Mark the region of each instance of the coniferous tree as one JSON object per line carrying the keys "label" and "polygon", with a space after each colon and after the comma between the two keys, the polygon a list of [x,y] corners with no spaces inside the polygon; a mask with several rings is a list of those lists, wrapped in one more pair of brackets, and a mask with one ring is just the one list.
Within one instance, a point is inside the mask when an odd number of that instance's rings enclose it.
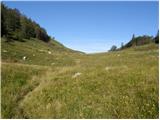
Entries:
{"label": "coniferous tree", "polygon": [[1,36],[3,36],[7,34],[6,25],[5,21],[6,15],[7,14],[6,11],[6,6],[3,4],[1,4],[1,28],[2,32],[1,30]]}
{"label": "coniferous tree", "polygon": [[121,44],[121,49],[123,49],[124,45],[123,46],[123,41]]}
{"label": "coniferous tree", "polygon": [[132,40],[133,42],[135,40],[135,44],[137,47],[138,41],[136,40],[135,39],[135,35],[133,33]]}
{"label": "coniferous tree", "polygon": [[1,36],[5,36],[9,41],[12,40],[18,40],[22,41],[22,39],[27,38],[25,39],[36,38],[43,41],[47,42],[51,39],[50,38],[47,33],[45,29],[40,27],[38,24],[25,16],[21,14],[20,13],[17,9],[13,9],[7,8],[2,2],[1,5],[1,18],[2,18],[1,22],[2,32]]}
{"label": "coniferous tree", "polygon": [[155,43],[158,44],[159,44],[159,29],[156,36],[154,39],[155,39]]}
{"label": "coniferous tree", "polygon": [[116,51],[117,50],[117,46],[113,45],[109,51]]}

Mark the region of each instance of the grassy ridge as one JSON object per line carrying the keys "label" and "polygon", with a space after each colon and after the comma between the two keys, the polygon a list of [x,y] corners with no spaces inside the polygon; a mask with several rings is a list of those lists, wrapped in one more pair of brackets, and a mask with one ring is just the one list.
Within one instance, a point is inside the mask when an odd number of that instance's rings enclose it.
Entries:
{"label": "grassy ridge", "polygon": [[[60,50],[54,49],[49,49],[54,54],[49,54],[46,52],[38,52],[35,50],[40,49],[47,50],[48,47],[42,43],[34,42],[29,42],[24,47],[20,47],[22,43],[17,43],[13,46],[8,47],[6,43],[2,43],[2,61],[7,63],[2,64],[2,117],[5,118],[158,118],[158,65],[158,45],[153,44],[137,47],[115,52],[95,54],[83,54],[76,52],[65,50],[61,50],[65,48],[60,48]],[[14,51],[19,52],[17,55],[21,55],[21,57],[13,56]],[[23,55],[29,56],[30,59],[22,60]],[[17,63],[9,63],[14,62],[13,59],[17,59]],[[76,73],[82,73],[78,76],[74,77]],[[36,53],[36,58],[31,56]],[[3,52],[4,49],[11,52]],[[23,52],[18,50],[24,48]],[[37,43],[33,48],[33,43]],[[50,64],[55,63],[54,66]]]}

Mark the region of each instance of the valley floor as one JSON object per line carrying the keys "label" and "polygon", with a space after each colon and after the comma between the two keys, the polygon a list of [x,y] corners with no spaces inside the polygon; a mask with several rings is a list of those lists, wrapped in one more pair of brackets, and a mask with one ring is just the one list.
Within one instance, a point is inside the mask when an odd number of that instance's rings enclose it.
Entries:
{"label": "valley floor", "polygon": [[40,62],[31,63],[15,62],[6,59],[6,56],[2,61],[2,77],[1,86],[2,118],[158,118],[159,112],[158,86],[159,81],[158,74],[159,74],[158,61],[159,58],[158,53],[158,46],[154,45],[147,45],[145,46],[114,52],[89,55],[74,55],[68,58],[68,62],[61,64],[58,62],[54,61],[55,65],[49,65],[40,64]]}

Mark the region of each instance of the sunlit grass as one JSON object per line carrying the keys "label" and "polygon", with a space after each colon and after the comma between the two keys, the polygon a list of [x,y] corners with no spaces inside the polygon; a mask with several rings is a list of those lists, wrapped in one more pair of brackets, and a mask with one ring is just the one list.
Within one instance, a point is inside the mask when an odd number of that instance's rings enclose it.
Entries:
{"label": "sunlit grass", "polygon": [[[9,63],[11,62],[15,62],[7,59],[9,58],[5,52],[6,59],[2,54],[3,62],[9,62],[2,64],[2,117],[5,118],[158,118],[159,109],[158,104],[158,46],[152,44],[133,48],[115,52],[89,55],[84,55],[76,53],[53,51],[53,56],[46,54],[40,54],[34,50],[31,50],[32,54],[37,54],[36,58],[30,56],[30,61],[21,61],[21,58],[16,57],[13,59],[18,59],[18,63]],[[73,77],[76,73],[81,73],[78,77]],[[11,46],[8,50],[15,50]],[[30,55],[30,53],[24,51],[24,53]],[[51,65],[52,61],[56,64]],[[20,51],[19,55],[23,54]],[[48,59],[49,61],[45,60],[43,59]],[[18,64],[20,63],[26,63],[24,64]]]}

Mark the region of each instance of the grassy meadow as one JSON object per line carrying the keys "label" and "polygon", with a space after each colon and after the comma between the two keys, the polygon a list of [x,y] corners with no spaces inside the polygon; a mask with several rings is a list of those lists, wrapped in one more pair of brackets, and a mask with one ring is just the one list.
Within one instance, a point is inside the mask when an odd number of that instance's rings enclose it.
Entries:
{"label": "grassy meadow", "polygon": [[[35,40],[23,42],[19,42],[15,41],[7,44],[2,38],[2,62],[1,66],[2,71],[1,90],[2,108],[1,106],[2,118],[159,118],[159,99],[158,95],[159,83],[159,68],[158,45],[150,44],[113,52],[92,54],[86,54],[71,50],[55,43],[48,43],[50,44]],[[22,59],[26,56],[25,60]]]}

